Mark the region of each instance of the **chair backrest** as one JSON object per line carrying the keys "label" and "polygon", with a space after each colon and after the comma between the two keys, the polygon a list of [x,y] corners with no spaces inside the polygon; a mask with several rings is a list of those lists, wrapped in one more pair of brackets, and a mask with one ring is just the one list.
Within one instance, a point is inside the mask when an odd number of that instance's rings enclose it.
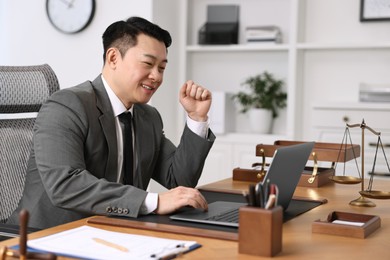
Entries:
{"label": "chair backrest", "polygon": [[59,84],[56,76],[50,65],[44,64],[43,65],[25,66],[0,66],[0,223],[5,223],[9,217],[16,208],[21,198],[23,191],[28,160],[32,144],[33,128],[37,114],[43,102],[53,93],[59,89]]}

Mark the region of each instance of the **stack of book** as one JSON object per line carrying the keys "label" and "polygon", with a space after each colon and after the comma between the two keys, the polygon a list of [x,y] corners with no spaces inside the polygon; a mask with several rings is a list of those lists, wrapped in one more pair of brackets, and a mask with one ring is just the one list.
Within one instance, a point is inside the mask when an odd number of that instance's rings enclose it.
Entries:
{"label": "stack of book", "polygon": [[361,83],[359,87],[359,100],[362,102],[390,102],[390,84],[371,84]]}
{"label": "stack of book", "polygon": [[282,37],[281,32],[279,27],[275,26],[251,26],[246,28],[245,33],[246,42],[251,43],[281,43],[282,41]]}

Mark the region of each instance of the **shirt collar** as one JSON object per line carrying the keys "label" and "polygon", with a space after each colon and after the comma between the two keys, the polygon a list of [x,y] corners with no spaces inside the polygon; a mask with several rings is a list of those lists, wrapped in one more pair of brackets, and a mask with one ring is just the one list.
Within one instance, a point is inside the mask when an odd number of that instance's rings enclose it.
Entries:
{"label": "shirt collar", "polygon": [[113,111],[114,115],[117,116],[121,114],[126,111],[132,112],[131,113],[133,114],[133,106],[128,110],[126,108],[120,100],[113,91],[104,78],[103,75],[101,75],[102,81],[106,91],[109,97],[110,101]]}

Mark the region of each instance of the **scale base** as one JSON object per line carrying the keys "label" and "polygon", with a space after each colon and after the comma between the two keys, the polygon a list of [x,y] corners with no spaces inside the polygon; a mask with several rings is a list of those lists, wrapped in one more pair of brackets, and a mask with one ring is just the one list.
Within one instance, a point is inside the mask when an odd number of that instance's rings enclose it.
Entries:
{"label": "scale base", "polygon": [[349,204],[353,206],[370,207],[375,207],[376,205],[376,204],[362,196],[361,195],[358,199],[352,200]]}

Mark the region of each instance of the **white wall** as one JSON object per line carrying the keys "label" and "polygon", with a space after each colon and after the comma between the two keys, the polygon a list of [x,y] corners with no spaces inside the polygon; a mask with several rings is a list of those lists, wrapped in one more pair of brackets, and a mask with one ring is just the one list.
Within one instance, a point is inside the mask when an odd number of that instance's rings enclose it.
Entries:
{"label": "white wall", "polygon": [[[306,50],[302,52],[302,102],[304,106],[302,113],[302,135],[304,139],[309,140],[313,138],[310,127],[312,123],[312,107],[319,104],[328,103],[351,103],[359,101],[359,87],[361,83],[374,84],[390,84],[390,53],[389,48],[377,48],[373,46],[382,44],[387,46],[390,41],[390,21],[372,22],[359,22],[360,1],[352,0],[306,0],[306,9],[302,16],[304,23],[299,29],[302,33],[299,43],[326,45],[345,45],[351,47],[337,49],[327,48]],[[358,48],[359,45],[372,47]],[[340,120],[341,127],[343,122]]]}
{"label": "white wall", "polygon": [[180,5],[184,1],[180,0],[154,0],[153,5],[153,12],[152,16],[154,21],[163,28],[168,30],[172,37],[172,44],[169,48],[168,53],[168,63],[167,68],[164,73],[164,81],[158,92],[155,93],[152,100],[152,105],[156,107],[163,117],[165,134],[176,144],[179,142],[182,130],[183,129],[177,129],[177,121],[181,118],[179,116],[183,110],[179,102],[179,97],[178,93],[179,87],[185,82],[180,82],[181,78],[178,72],[180,54],[181,52],[179,29],[180,24],[178,21],[179,19]]}
{"label": "white wall", "polygon": [[154,0],[118,0],[112,1],[96,0],[96,8],[95,15],[91,23],[84,31],[72,35],[64,34],[58,31],[51,25],[46,13],[46,0],[0,0],[0,65],[31,65],[47,63],[51,66],[57,75],[61,88],[67,88],[88,80],[93,80],[101,71],[103,63],[103,49],[101,36],[108,25],[116,21],[125,19],[134,15],[143,17],[157,23],[162,27],[171,32],[174,42],[169,51],[169,63],[162,88],[158,91],[153,99],[152,104],[158,108],[165,122],[165,132],[174,142],[178,140],[176,126],[178,95],[177,96],[178,85],[177,76],[174,68],[178,58],[177,29],[178,23],[165,13],[169,12],[176,13],[177,0],[162,1]]}
{"label": "white wall", "polygon": [[50,23],[46,14],[46,0],[36,0],[32,1],[28,0],[0,0],[0,18],[1,16],[0,33],[1,37],[0,46],[1,53],[0,60],[0,64],[5,65],[27,65],[47,63],[53,68],[57,75],[60,83],[61,88],[69,87],[87,80],[93,80],[100,73],[102,66],[102,55],[103,50],[101,36],[108,25],[115,21],[124,19],[133,15],[143,16],[147,19],[151,19],[152,11],[151,6],[152,0],[146,0],[141,1],[133,0],[123,0],[109,1],[96,0],[96,11],[92,22],[88,28],[78,34],[70,35],[64,34],[56,30]]}

